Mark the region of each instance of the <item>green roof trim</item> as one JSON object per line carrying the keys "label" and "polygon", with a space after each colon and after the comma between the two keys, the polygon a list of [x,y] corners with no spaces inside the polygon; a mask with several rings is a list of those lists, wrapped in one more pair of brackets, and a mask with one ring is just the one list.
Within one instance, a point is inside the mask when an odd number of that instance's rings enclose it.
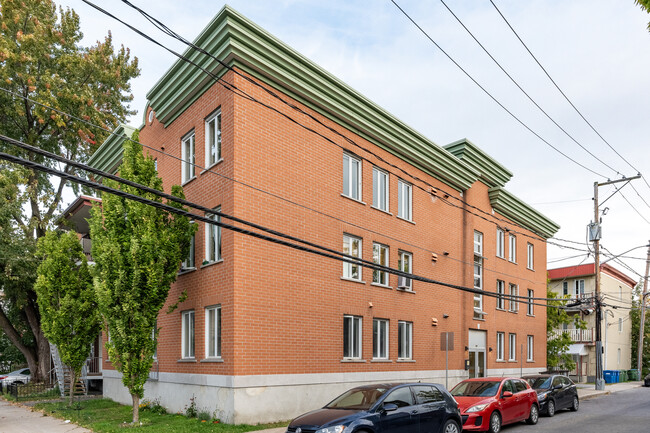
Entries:
{"label": "green roof trim", "polygon": [[493,209],[516,223],[521,225],[529,229],[539,235],[547,239],[553,236],[559,230],[560,226],[503,188],[501,187],[493,187],[488,190],[488,195]]}
{"label": "green roof trim", "polygon": [[495,160],[469,140],[465,138],[444,146],[444,148],[457,157],[465,162],[480,174],[480,179],[489,187],[503,187],[510,180],[513,175],[509,170]]}
{"label": "green roof trim", "polygon": [[87,163],[92,167],[115,175],[121,162],[123,151],[123,144],[126,140],[131,138],[132,134],[136,131],[136,128],[123,124],[120,124],[92,155]]}

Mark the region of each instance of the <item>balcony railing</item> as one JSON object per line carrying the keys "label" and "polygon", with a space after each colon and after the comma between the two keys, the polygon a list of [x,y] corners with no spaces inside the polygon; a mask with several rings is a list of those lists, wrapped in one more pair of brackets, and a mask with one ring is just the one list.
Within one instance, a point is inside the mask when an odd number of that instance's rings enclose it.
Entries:
{"label": "balcony railing", "polygon": [[594,343],[595,340],[594,335],[595,328],[590,328],[588,329],[578,329],[556,330],[555,329],[554,334],[557,338],[564,332],[569,333],[571,340],[575,343]]}
{"label": "balcony railing", "polygon": [[92,242],[90,238],[84,237],[80,239],[80,240],[83,250],[84,253],[88,261],[92,261],[91,250]]}
{"label": "balcony railing", "polygon": [[86,364],[86,371],[87,375],[91,376],[94,375],[101,375],[102,373],[101,362],[101,358],[99,357],[91,357],[87,359]]}

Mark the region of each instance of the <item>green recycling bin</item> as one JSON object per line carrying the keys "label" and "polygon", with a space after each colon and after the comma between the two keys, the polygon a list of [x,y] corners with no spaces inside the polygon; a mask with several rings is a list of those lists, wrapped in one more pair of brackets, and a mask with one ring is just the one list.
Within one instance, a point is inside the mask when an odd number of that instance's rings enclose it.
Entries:
{"label": "green recycling bin", "polygon": [[620,382],[627,382],[628,380],[627,374],[627,370],[620,370],[619,381]]}
{"label": "green recycling bin", "polygon": [[640,377],[638,369],[632,369],[628,370],[628,379],[632,381],[636,381],[640,380]]}

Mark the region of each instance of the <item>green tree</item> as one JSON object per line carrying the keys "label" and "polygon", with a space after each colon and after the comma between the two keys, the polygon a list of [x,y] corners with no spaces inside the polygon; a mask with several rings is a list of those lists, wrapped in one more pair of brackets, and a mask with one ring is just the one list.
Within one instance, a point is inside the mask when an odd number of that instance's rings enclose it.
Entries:
{"label": "green tree", "polygon": [[[0,120],[0,133],[55,153],[83,162],[108,135],[104,131],[93,129],[83,122],[38,105],[35,101],[112,130],[132,113],[127,105],[132,99],[129,81],[139,74],[137,62],[124,47],[114,50],[110,33],[105,39],[89,47],[83,47],[78,15],[71,9],[57,9],[52,0],[3,0],[0,4]],[[43,236],[60,212],[62,194],[68,182],[55,180],[41,172],[0,164],[0,171],[14,173],[17,187],[10,195],[12,202],[0,198],[0,207],[10,207],[12,229],[18,229],[14,234],[11,259],[0,264],[0,273],[11,276],[0,281],[4,295],[0,316],[0,326],[11,341],[24,355],[36,381],[46,375],[49,362],[49,345],[41,330],[41,320],[37,306],[37,297],[33,289],[38,261],[33,259],[37,239]],[[55,162],[0,141],[0,150],[33,161],[53,166]],[[33,335],[31,346],[21,342],[23,328]],[[64,165],[59,168],[68,173],[76,173],[73,168]]]}
{"label": "green tree", "polygon": [[[638,358],[639,337],[640,323],[640,312],[642,289],[643,285],[640,282],[633,290],[632,310],[630,310],[631,330],[631,353],[632,367],[636,369]],[[650,372],[650,319],[648,314],[650,312],[646,307],[646,312],[644,332],[643,348],[642,355],[642,364],[641,379]]]}
{"label": "green tree", "polygon": [[38,304],[42,321],[41,325],[43,332],[50,342],[56,345],[60,353],[61,361],[71,369],[69,405],[73,403],[75,383],[80,376],[82,368],[90,352],[91,346],[101,330],[100,320],[92,280],[85,255],[76,233],[71,231],[63,234],[51,231],[38,241],[37,255],[43,258],[38,268],[38,276],[34,288],[38,297]]}
{"label": "green tree", "polygon": [[[100,312],[107,327],[109,340],[106,346],[109,357],[117,370],[122,374],[122,382],[128,389],[133,401],[133,423],[139,422],[139,404],[153,359],[157,341],[156,319],[167,298],[171,283],[175,281],[182,260],[187,256],[192,236],[196,229],[187,217],[172,215],[155,207],[103,192],[101,206],[93,207],[91,220],[92,254],[96,264],[94,268],[95,286]],[[158,190],[162,192],[162,181],[158,176],[153,158],[143,156],[141,144],[126,140],[120,172],[121,177]],[[157,202],[163,202],[161,197],[106,179],[107,186],[144,197]],[[173,196],[184,197],[181,186],[172,186]],[[183,208],[175,203],[167,203],[173,207]],[[133,137],[134,142],[138,140],[137,131]]]}
{"label": "green tree", "polygon": [[[641,7],[644,10],[649,13],[650,13],[650,0],[635,0],[635,3]],[[648,29],[650,30],[650,22],[648,25]]]}
{"label": "green tree", "polygon": [[561,368],[569,370],[573,370],[576,366],[571,355],[567,353],[569,347],[573,342],[569,333],[565,331],[558,332],[565,325],[574,324],[576,329],[586,329],[586,322],[581,319],[579,315],[569,315],[563,307],[567,305],[567,297],[561,298],[549,288],[547,288],[547,298],[557,299],[558,300],[548,301],[547,316],[547,366],[549,369],[554,368]]}

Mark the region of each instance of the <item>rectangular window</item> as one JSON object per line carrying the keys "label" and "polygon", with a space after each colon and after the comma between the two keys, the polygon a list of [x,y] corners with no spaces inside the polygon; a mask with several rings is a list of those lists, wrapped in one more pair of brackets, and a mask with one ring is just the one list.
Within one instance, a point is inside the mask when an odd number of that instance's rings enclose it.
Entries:
{"label": "rectangular window", "polygon": [[534,337],[530,335],[528,336],[527,337],[527,361],[532,362],[534,359],[534,353],[533,349],[534,345]]}
{"label": "rectangular window", "polygon": [[195,267],[195,236],[193,235],[190,242],[190,247],[189,252],[187,257],[183,262],[181,266],[181,271],[194,269]]}
{"label": "rectangular window", "polygon": [[496,308],[498,309],[505,310],[505,284],[503,281],[497,280],[497,304]]}
{"label": "rectangular window", "polygon": [[496,337],[496,360],[499,361],[504,361],[504,347],[505,343],[504,338],[504,333],[502,332],[497,332]]}
{"label": "rectangular window", "polygon": [[528,296],[527,313],[530,317],[534,315],[534,304],[533,306],[534,291],[528,288],[527,292]]}
{"label": "rectangular window", "polygon": [[509,234],[509,261],[516,263],[516,256],[517,258],[516,251],[516,236],[511,234]]}
{"label": "rectangular window", "polygon": [[357,316],[351,316],[345,315],[344,320],[343,353],[343,357],[347,359],[361,359],[362,325],[362,318]]}
{"label": "rectangular window", "polygon": [[206,167],[209,167],[221,160],[221,111],[220,109],[208,117],[205,122],[205,150],[206,162],[205,160]]}
{"label": "rectangular window", "polygon": [[[343,237],[343,253],[354,257],[361,258],[362,256],[362,239],[346,234]],[[361,281],[361,266],[355,263],[343,262],[343,277],[349,279]]]}
{"label": "rectangular window", "polygon": [[412,186],[409,184],[399,179],[398,184],[398,216],[409,221],[413,220],[412,219]]}
{"label": "rectangular window", "polygon": [[192,132],[182,139],[182,144],[181,148],[182,156],[182,183],[188,182],[190,180],[195,176],[194,172],[195,156],[195,135],[193,130]]}
{"label": "rectangular window", "polygon": [[534,248],[532,244],[531,243],[527,243],[527,268],[531,270],[535,269],[534,268]]}
{"label": "rectangular window", "polygon": [[[373,243],[373,263],[387,267],[389,266],[389,248],[383,244]],[[389,282],[388,276],[388,272],[384,271],[377,270],[373,270],[373,283],[385,286],[388,286]]]}
{"label": "rectangular window", "polygon": [[[483,258],[482,256],[483,252],[483,234],[475,230],[474,235],[474,288],[478,290],[483,290],[483,268],[482,264]],[[479,294],[474,294],[474,318],[483,318],[483,297]]]}
{"label": "rectangular window", "polygon": [[[221,227],[207,222],[205,225],[206,236],[205,253],[205,261],[212,263],[221,260]],[[220,222],[220,216],[213,214],[206,214],[206,217],[215,221]],[[218,212],[220,212],[221,206],[214,209]]]}
{"label": "rectangular window", "polygon": [[385,172],[373,166],[373,206],[381,210],[388,212],[389,210],[389,175]]}
{"label": "rectangular window", "polygon": [[569,294],[568,287],[568,282],[564,281],[563,282],[562,284],[563,288],[563,293],[561,293],[565,296]]}
{"label": "rectangular window", "polygon": [[518,312],[518,286],[514,284],[510,284],[510,296],[509,311],[512,312]]}
{"label": "rectangular window", "polygon": [[205,315],[206,335],[205,333],[206,358],[221,358],[221,344],[222,340],[221,331],[221,306],[212,306],[210,307],[206,307],[205,311]]}
{"label": "rectangular window", "polygon": [[505,234],[503,230],[499,228],[497,228],[496,250],[496,256],[501,258],[505,258]]}
{"label": "rectangular window", "polygon": [[585,285],[585,281],[583,280],[577,280],[575,281],[574,290],[574,296],[575,298],[579,298],[584,297],[585,290],[584,292]]}
{"label": "rectangular window", "polygon": [[193,310],[182,312],[182,358],[195,358],[194,346],[194,336],[195,332],[194,331],[195,315]]}
{"label": "rectangular window", "polygon": [[373,319],[373,359],[388,359],[389,337],[389,324],[388,320],[382,319]]}
{"label": "rectangular window", "polygon": [[400,321],[398,323],[398,359],[412,359],[412,322]]}
{"label": "rectangular window", "polygon": [[[398,268],[400,271],[411,274],[413,273],[412,268],[412,254],[404,251],[400,251],[399,253]],[[402,276],[398,276],[398,284],[397,288],[405,290],[412,290],[412,279],[407,277]]]}
{"label": "rectangular window", "polygon": [[516,361],[516,334],[510,332],[509,337],[509,361]]}
{"label": "rectangular window", "polygon": [[361,169],[362,165],[360,160],[348,154],[343,153],[343,195],[361,201]]}

